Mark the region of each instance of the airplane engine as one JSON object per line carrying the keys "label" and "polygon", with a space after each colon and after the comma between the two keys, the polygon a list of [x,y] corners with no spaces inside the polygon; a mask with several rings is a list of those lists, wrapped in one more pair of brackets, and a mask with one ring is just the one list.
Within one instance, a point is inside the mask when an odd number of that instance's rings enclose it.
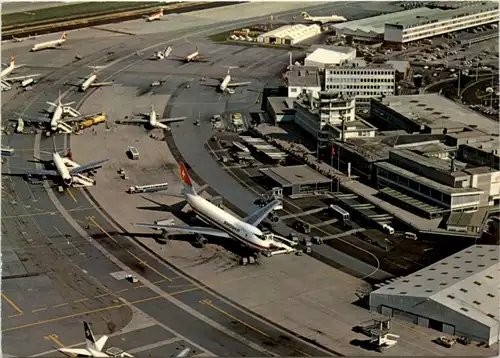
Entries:
{"label": "airplane engine", "polygon": [[203,236],[198,234],[197,236],[196,234],[196,240],[199,245],[203,246],[207,244],[208,243],[208,239],[207,239]]}
{"label": "airplane engine", "polygon": [[279,217],[276,213],[272,212],[270,212],[268,216],[269,220],[270,220],[275,223],[277,223],[279,221]]}
{"label": "airplane engine", "polygon": [[64,178],[63,181],[66,186],[70,186],[73,182],[73,178],[71,177],[66,177],[68,178]]}

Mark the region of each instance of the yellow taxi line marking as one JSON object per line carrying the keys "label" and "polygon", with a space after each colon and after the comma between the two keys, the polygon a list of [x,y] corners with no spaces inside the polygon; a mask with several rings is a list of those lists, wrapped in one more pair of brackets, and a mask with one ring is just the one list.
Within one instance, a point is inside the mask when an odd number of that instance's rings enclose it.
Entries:
{"label": "yellow taxi line marking", "polygon": [[153,271],[162,277],[166,280],[170,282],[172,281],[170,278],[165,275],[148,264],[147,263],[147,262],[141,259],[137,256],[128,250],[126,250],[130,255],[136,259],[136,260],[152,270]]}
{"label": "yellow taxi line marking", "polygon": [[81,299],[73,301],[75,303],[83,302],[88,300],[91,298],[84,298],[82,299]]}
{"label": "yellow taxi line marking", "polygon": [[119,293],[128,291],[130,289],[126,288],[124,289],[120,289],[122,290],[115,291],[115,293]]}
{"label": "yellow taxi line marking", "polygon": [[76,203],[78,202],[75,197],[71,190],[69,189],[71,188],[67,188],[67,191],[68,193],[75,203]]}
{"label": "yellow taxi line marking", "polygon": [[[52,334],[43,337],[47,340],[50,340],[54,342],[56,344],[61,348],[62,348],[66,347],[57,339],[59,338],[58,335],[54,334]],[[72,353],[72,354],[70,355],[75,356],[77,355]]]}
{"label": "yellow taxi line marking", "polygon": [[23,313],[23,311],[10,299],[2,292],[1,295],[18,313],[18,315],[24,314]]}
{"label": "yellow taxi line marking", "polygon": [[[6,216],[2,216],[2,220],[7,219],[12,219],[26,217],[34,216],[47,215],[60,215],[60,211],[42,211],[44,212],[33,213],[14,215]],[[78,211],[89,210],[93,210],[95,209],[90,207],[88,208],[78,208],[70,209],[66,210],[69,212]]]}
{"label": "yellow taxi line marking", "polygon": [[40,311],[47,310],[47,307],[45,307],[41,308],[32,310],[32,313],[39,312]]}
{"label": "yellow taxi line marking", "polygon": [[67,303],[60,303],[62,304],[54,305],[53,308],[61,307],[69,304]]}
{"label": "yellow taxi line marking", "polygon": [[208,306],[227,316],[245,326],[249,328],[266,337],[271,338],[268,334],[258,329],[236,317],[230,313],[214,305],[210,299],[205,299],[198,302],[200,302],[200,303]]}
{"label": "yellow taxi line marking", "polygon": [[90,221],[109,238],[115,242],[116,243],[118,243],[119,242],[115,239],[106,231],[95,221],[94,217],[89,216],[89,217],[86,218]]}

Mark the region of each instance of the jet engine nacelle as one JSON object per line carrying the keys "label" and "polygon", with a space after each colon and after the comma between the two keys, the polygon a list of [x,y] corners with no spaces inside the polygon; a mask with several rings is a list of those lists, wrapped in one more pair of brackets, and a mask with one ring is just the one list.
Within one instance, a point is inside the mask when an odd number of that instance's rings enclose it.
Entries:
{"label": "jet engine nacelle", "polygon": [[203,246],[207,244],[208,243],[208,239],[206,239],[203,235],[197,234],[196,237],[196,241],[199,245]]}
{"label": "jet engine nacelle", "polygon": [[71,177],[66,177],[68,178],[63,178],[63,183],[67,186],[71,186],[71,185],[73,182],[73,178]]}

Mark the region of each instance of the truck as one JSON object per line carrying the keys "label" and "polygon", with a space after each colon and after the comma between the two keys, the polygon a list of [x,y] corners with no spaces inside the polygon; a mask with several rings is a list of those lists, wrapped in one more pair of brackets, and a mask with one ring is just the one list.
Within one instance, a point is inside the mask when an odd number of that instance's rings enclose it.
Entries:
{"label": "truck", "polygon": [[236,132],[240,132],[244,130],[244,126],[243,119],[241,113],[233,113],[231,117],[231,122],[234,127],[236,131]]}
{"label": "truck", "polygon": [[128,152],[130,155],[132,160],[138,160],[139,158],[139,153],[137,149],[135,147],[131,146],[128,148]]}
{"label": "truck", "polygon": [[97,124],[102,123],[106,121],[106,114],[103,112],[93,117],[91,117],[77,124],[76,127],[77,130],[82,130],[90,127]]}
{"label": "truck", "polygon": [[166,190],[168,189],[168,182],[164,182],[166,183],[153,184],[149,185],[139,185],[133,186],[128,188],[128,193],[133,194],[137,193],[156,192]]}

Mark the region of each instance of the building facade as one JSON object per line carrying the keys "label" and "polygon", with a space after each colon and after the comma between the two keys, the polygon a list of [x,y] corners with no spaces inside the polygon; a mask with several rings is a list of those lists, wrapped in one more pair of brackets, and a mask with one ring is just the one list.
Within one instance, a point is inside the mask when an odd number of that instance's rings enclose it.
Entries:
{"label": "building facade", "polygon": [[315,24],[311,25],[295,24],[297,25],[287,25],[268,32],[260,35],[257,38],[257,42],[270,44],[287,45],[292,46],[300,42],[315,36],[321,34],[321,27]]}
{"label": "building facade", "polygon": [[391,96],[395,94],[396,82],[396,71],[393,66],[388,64],[382,65],[368,65],[364,67],[355,66],[355,64],[346,63],[342,66],[336,67],[328,67],[325,71],[325,90],[339,92],[354,97],[357,105],[370,105],[370,98],[381,98],[384,96]]}
{"label": "building facade", "polygon": [[500,12],[497,4],[489,2],[487,3],[480,3],[469,6],[461,7],[457,9],[444,11],[435,9],[435,14],[429,14],[429,16],[423,16],[417,17],[410,21],[385,23],[384,32],[384,41],[396,44],[403,44],[460,30],[498,22],[500,18]]}
{"label": "building facade", "polygon": [[321,90],[321,80],[318,68],[313,67],[305,66],[293,66],[287,74],[288,93],[288,97],[296,98],[300,95],[311,95],[315,98],[319,98],[319,93]]}

